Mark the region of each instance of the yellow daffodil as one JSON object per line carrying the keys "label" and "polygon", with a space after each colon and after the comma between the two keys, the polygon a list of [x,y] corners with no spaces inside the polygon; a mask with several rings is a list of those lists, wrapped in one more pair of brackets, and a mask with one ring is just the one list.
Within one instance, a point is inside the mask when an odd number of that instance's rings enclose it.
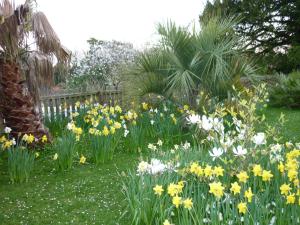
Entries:
{"label": "yellow daffodil", "polygon": [[282,184],[280,187],[281,194],[284,195],[288,195],[288,194],[291,189],[290,184]]}
{"label": "yellow daffodil", "polygon": [[286,199],[286,204],[294,204],[296,199],[295,196],[295,194],[291,194],[287,196]]}
{"label": "yellow daffodil", "polygon": [[75,105],[78,109],[80,106],[80,102],[78,100],[75,104]]}
{"label": "yellow daffodil", "polygon": [[193,204],[192,199],[190,198],[188,198],[183,201],[184,208],[188,209],[189,210],[192,208]]}
{"label": "yellow daffodil", "polygon": [[222,197],[224,193],[224,189],[226,189],[222,186],[221,182],[213,182],[209,184],[210,189],[209,192],[210,193],[211,193],[217,197],[217,198],[221,198]]}
{"label": "yellow daffodil", "polygon": [[214,175],[219,176],[223,176],[224,172],[224,169],[220,166],[216,166],[215,168],[214,166],[213,173]]}
{"label": "yellow daffodil", "polygon": [[162,186],[160,185],[156,185],[153,189],[155,194],[161,196],[164,190]]}
{"label": "yellow daffodil", "polygon": [[239,182],[246,183],[248,178],[249,178],[248,174],[246,173],[248,172],[242,171],[238,174],[237,175],[238,180],[239,178]]}
{"label": "yellow daffodil", "polygon": [[108,136],[109,134],[109,130],[106,125],[105,127],[104,125],[102,132],[102,133],[104,136]]}
{"label": "yellow daffodil", "polygon": [[114,125],[113,125],[115,129],[120,129],[121,127],[121,123],[117,122],[114,122]]}
{"label": "yellow daffodil", "polygon": [[262,175],[262,180],[265,181],[270,181],[273,176],[274,175],[270,172],[272,171],[263,170]]}
{"label": "yellow daffodil", "polygon": [[213,171],[211,166],[209,165],[207,165],[204,169],[204,173],[205,177],[209,177],[213,175]]}
{"label": "yellow daffodil", "polygon": [[278,165],[278,170],[282,173],[284,173],[285,167],[283,163],[281,161]]}
{"label": "yellow daffodil", "polygon": [[172,199],[173,206],[174,204],[177,209],[182,203],[182,198],[176,195],[176,197],[175,195]]}
{"label": "yellow daffodil", "polygon": [[7,140],[5,136],[1,136],[3,137],[0,137],[0,143],[2,143],[6,141]]}
{"label": "yellow daffodil", "polygon": [[7,140],[2,144],[2,148],[5,149],[7,149],[11,147],[12,145],[13,147],[13,141],[9,140]]}
{"label": "yellow daffodil", "polygon": [[231,182],[231,186],[230,191],[233,192],[234,195],[239,194],[241,189],[241,186],[236,182],[232,183]]}
{"label": "yellow daffodil", "polygon": [[253,171],[254,176],[261,176],[262,175],[262,171],[263,171],[261,166],[257,164],[256,163],[253,167],[252,173]]}
{"label": "yellow daffodil", "polygon": [[169,184],[169,185],[167,190],[169,195],[172,197],[178,194],[179,194],[178,185],[173,183]]}
{"label": "yellow daffodil", "polygon": [[32,134],[28,135],[26,134],[24,135],[22,140],[23,140],[29,144],[34,143],[32,142],[36,139],[35,138]]}
{"label": "yellow daffodil", "polygon": [[115,133],[116,129],[115,127],[110,127],[110,133],[113,134]]}
{"label": "yellow daffodil", "polygon": [[115,106],[115,111],[119,113],[122,113],[122,110],[120,106],[118,105]]}
{"label": "yellow daffodil", "polygon": [[239,213],[244,214],[246,213],[247,209],[247,204],[244,202],[240,202],[237,206]]}
{"label": "yellow daffodil", "polygon": [[249,187],[248,190],[245,191],[244,195],[247,199],[249,203],[252,202],[252,198],[254,194],[252,192],[251,187]]}
{"label": "yellow daffodil", "polygon": [[80,158],[79,162],[80,164],[84,164],[86,161],[86,157],[83,156],[83,154]]}
{"label": "yellow daffodil", "polygon": [[296,170],[292,170],[294,169],[288,171],[288,177],[290,181],[292,181],[297,178],[298,174],[298,171]]}
{"label": "yellow daffodil", "polygon": [[144,110],[148,110],[148,104],[144,102],[142,103],[142,107]]}
{"label": "yellow daffodil", "polygon": [[48,141],[48,139],[46,135],[43,135],[41,140],[43,144],[44,143]]}

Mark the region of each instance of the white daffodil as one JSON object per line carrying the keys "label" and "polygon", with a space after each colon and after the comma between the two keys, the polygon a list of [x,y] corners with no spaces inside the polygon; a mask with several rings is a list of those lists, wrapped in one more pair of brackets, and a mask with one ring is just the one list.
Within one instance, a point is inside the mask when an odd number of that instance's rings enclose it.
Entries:
{"label": "white daffodil", "polygon": [[9,127],[5,127],[4,131],[7,135],[8,134],[13,130]]}
{"label": "white daffodil", "polygon": [[214,147],[212,150],[212,151],[209,152],[210,156],[214,158],[212,159],[215,160],[215,159],[220,157],[224,152],[225,151],[221,148]]}
{"label": "white daffodil", "polygon": [[261,145],[266,143],[266,141],[265,134],[262,132],[260,132],[253,136],[252,141],[257,145]]}
{"label": "white daffodil", "polygon": [[75,126],[74,122],[72,121],[71,123],[70,121],[67,125],[67,129],[69,130],[73,130]]}
{"label": "white daffodil", "polygon": [[246,149],[239,145],[240,146],[235,147],[237,148],[233,147],[233,151],[234,155],[239,156],[245,156],[243,155],[247,154],[247,149]]}
{"label": "white daffodil", "polygon": [[151,159],[150,166],[150,173],[154,175],[159,173],[163,173],[165,171],[166,167],[167,166],[160,161],[161,160],[155,159]]}
{"label": "white daffodil", "polygon": [[162,140],[159,139],[157,143],[158,146],[162,146],[163,144]]}
{"label": "white daffodil", "polygon": [[128,133],[129,135],[129,130],[126,129],[124,132],[124,137],[127,137]]}
{"label": "white daffodil", "polygon": [[193,124],[197,124],[201,122],[201,117],[199,115],[193,114],[195,115],[189,115],[187,118],[188,123]]}
{"label": "white daffodil", "polygon": [[149,170],[150,164],[148,163],[149,162],[141,161],[138,166],[137,172],[140,174],[147,172]]}
{"label": "white daffodil", "polygon": [[204,115],[202,116],[201,127],[206,131],[210,131],[212,129],[213,125],[213,123],[212,123],[210,118],[209,118]]}
{"label": "white daffodil", "polygon": [[53,158],[53,160],[57,160],[58,158],[58,154],[56,152]]}
{"label": "white daffodil", "polygon": [[191,146],[189,142],[184,142],[186,143],[182,146],[184,150],[188,150],[190,147]]}
{"label": "white daffodil", "polygon": [[16,141],[15,138],[11,138],[13,139],[11,140],[13,145],[15,146],[16,145]]}
{"label": "white daffodil", "polygon": [[148,148],[154,151],[158,148],[153,144],[149,143],[148,146]]}

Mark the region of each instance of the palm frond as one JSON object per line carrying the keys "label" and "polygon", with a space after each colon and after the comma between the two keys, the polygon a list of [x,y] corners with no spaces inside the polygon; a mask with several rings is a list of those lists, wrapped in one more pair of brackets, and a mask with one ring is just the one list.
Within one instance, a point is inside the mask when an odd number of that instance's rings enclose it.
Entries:
{"label": "palm frond", "polygon": [[70,56],[70,52],[64,47],[61,44],[60,40],[52,27],[44,13],[40,12],[37,12],[32,15],[32,31],[36,40],[38,49],[42,52],[49,55],[54,54],[60,60],[65,60]]}
{"label": "palm frond", "polygon": [[0,16],[3,16],[5,18],[9,17],[14,14],[14,12],[15,6],[13,2],[8,0],[2,0],[4,1],[0,2]]}

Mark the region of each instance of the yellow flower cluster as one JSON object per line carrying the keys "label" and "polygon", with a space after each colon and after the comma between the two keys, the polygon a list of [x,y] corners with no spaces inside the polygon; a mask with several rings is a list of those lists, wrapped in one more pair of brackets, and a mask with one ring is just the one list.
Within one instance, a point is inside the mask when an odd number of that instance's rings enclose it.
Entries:
{"label": "yellow flower cluster", "polygon": [[[300,193],[299,172],[299,168],[300,150],[298,150],[294,149],[286,154],[286,159],[285,163],[281,162],[278,165],[278,169],[282,175],[283,176],[288,178],[287,182],[282,184],[280,187],[280,194],[284,196],[286,200],[286,204],[295,204],[296,202],[296,196],[298,196],[298,203],[300,206]],[[289,182],[291,183],[286,183]]]}
{"label": "yellow flower cluster", "polygon": [[224,175],[224,170],[221,166],[217,166],[213,167],[209,165],[203,166],[203,167],[197,163],[199,162],[193,162],[188,169],[189,172],[196,175],[196,176],[200,177],[204,176],[209,178],[213,176],[219,177]]}
{"label": "yellow flower cluster", "polygon": [[137,113],[130,111],[126,113],[128,114],[122,115],[121,116],[122,110],[122,108],[118,105],[114,106],[108,106],[98,105],[90,108],[84,117],[84,121],[91,126],[88,131],[90,135],[101,136],[107,136],[115,134],[116,130],[122,128],[122,124],[117,120],[121,120],[125,119],[130,120],[135,120],[137,117]]}
{"label": "yellow flower cluster", "polygon": [[[174,183],[169,184],[167,188],[167,192],[170,197],[172,197],[172,204],[177,208],[181,205],[183,205],[183,207],[189,210],[193,207],[193,202],[191,198],[187,198],[183,199],[183,198],[179,196],[182,192],[184,187],[184,181],[181,181],[176,184]],[[154,193],[159,196],[160,196],[163,194],[164,190],[162,185],[156,185],[153,189]]]}

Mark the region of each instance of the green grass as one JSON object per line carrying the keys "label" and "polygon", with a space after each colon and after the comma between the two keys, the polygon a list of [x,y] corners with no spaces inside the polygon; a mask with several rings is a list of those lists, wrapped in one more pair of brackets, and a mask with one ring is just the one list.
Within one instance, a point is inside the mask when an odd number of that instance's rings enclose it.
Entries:
{"label": "green grass", "polygon": [[[51,158],[53,153],[46,152],[36,161],[35,170],[29,182],[24,184],[9,184],[9,179],[5,162],[0,165],[0,224],[10,225],[21,224],[39,225],[42,224],[76,224],[131,225],[130,221],[126,217],[119,219],[126,205],[121,189],[121,179],[119,175],[124,171],[134,167],[138,157],[137,155],[123,154],[117,155],[112,162],[106,164],[98,167],[92,164],[79,165],[78,163],[74,165],[74,168],[66,172],[59,172],[55,170],[54,162]],[[285,114],[288,121],[282,132],[285,140],[289,140],[300,141],[300,110],[294,110],[270,108],[265,111],[267,122],[274,124],[277,122],[281,112]]]}
{"label": "green grass", "polygon": [[54,170],[53,161],[49,160],[49,156],[40,156],[44,159],[37,160],[34,173],[29,182],[24,184],[8,184],[9,179],[4,167],[2,164],[0,182],[0,224],[10,225],[21,224],[99,224],[107,225],[114,224],[131,224],[125,219],[118,221],[126,204],[122,199],[121,186],[119,174],[132,167],[138,156],[132,155],[118,154],[113,162],[104,165],[100,167],[88,164],[84,165],[75,165],[71,171],[63,172],[58,172]]}
{"label": "green grass", "polygon": [[278,123],[278,119],[279,117],[282,112],[285,116],[286,120],[287,120],[283,129],[282,130],[282,136],[284,141],[287,141],[300,142],[300,109],[296,109],[278,108],[267,108],[264,113],[266,117],[266,122],[270,124],[270,125]]}

